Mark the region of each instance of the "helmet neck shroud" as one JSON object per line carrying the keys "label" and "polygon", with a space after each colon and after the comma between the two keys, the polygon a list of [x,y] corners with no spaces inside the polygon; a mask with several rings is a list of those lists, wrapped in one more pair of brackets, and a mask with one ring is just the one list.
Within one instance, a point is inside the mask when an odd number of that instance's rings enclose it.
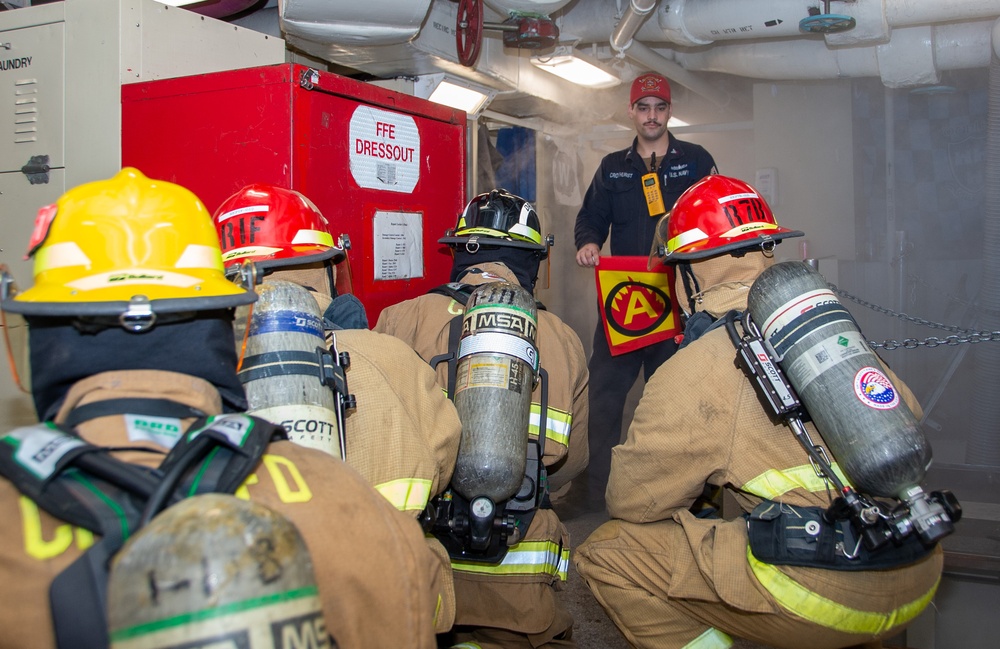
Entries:
{"label": "helmet neck shroud", "polygon": [[450,280],[452,282],[459,282],[468,269],[477,265],[490,262],[500,262],[509,268],[515,275],[520,285],[528,291],[533,293],[538,274],[541,259],[539,251],[506,246],[490,246],[485,244],[483,239],[479,248],[475,253],[471,253],[462,245],[456,246],[454,250],[454,260]]}
{"label": "helmet neck shroud", "polygon": [[141,369],[171,371],[201,378],[214,385],[221,395],[224,412],[244,412],[248,407],[244,391],[236,372],[237,361],[231,309],[196,312],[190,320],[155,326],[143,333],[133,333],[116,326],[93,331],[81,331],[70,318],[28,316],[32,391],[37,415],[41,421],[51,420],[57,413],[70,387],[79,380],[104,372]]}
{"label": "helmet neck shroud", "polygon": [[736,253],[726,253],[677,263],[675,289],[679,299],[685,298],[689,314],[705,311],[714,318],[720,317],[730,310],[745,311],[748,292],[756,277],[774,262],[773,256],[759,247],[750,247]]}

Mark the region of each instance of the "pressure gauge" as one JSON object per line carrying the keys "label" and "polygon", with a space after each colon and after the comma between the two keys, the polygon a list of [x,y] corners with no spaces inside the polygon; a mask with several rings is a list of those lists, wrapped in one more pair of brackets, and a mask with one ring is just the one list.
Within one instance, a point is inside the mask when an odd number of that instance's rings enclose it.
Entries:
{"label": "pressure gauge", "polygon": [[480,496],[471,501],[470,506],[471,511],[474,517],[480,519],[491,518],[494,512],[495,506],[491,499],[485,496]]}

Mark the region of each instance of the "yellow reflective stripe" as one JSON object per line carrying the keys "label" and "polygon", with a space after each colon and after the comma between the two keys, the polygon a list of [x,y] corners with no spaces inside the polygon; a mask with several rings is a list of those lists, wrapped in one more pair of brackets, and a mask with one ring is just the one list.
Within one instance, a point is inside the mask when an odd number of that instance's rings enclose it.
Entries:
{"label": "yellow reflective stripe", "polygon": [[570,550],[562,547],[553,541],[523,541],[511,547],[501,562],[497,564],[452,561],[453,569],[462,572],[498,575],[526,575],[545,574],[557,576],[563,581],[567,580]]}
{"label": "yellow reflective stripe", "polygon": [[748,547],[747,556],[750,567],[760,583],[782,607],[792,613],[817,625],[848,633],[875,635],[883,633],[908,622],[921,613],[931,601],[937,589],[940,577],[929,591],[917,599],[894,610],[886,613],[857,610],[832,601],[807,589],[774,566],[757,560]]}
{"label": "yellow reflective stripe", "polygon": [[688,644],[684,645],[683,649],[729,649],[734,643],[730,636],[714,628],[710,628],[703,633]]}
{"label": "yellow reflective stripe", "polygon": [[[741,489],[767,499],[774,499],[794,489],[802,489],[809,492],[818,492],[826,490],[830,485],[817,475],[812,465],[807,464],[781,470],[775,469],[769,470],[746,483]],[[832,468],[840,480],[846,485],[850,484],[837,463],[833,463]]]}
{"label": "yellow reflective stripe", "polygon": [[379,484],[375,487],[392,505],[401,511],[423,511],[430,497],[431,481],[426,479],[403,478]]}
{"label": "yellow reflective stripe", "polygon": [[[556,409],[548,406],[547,413],[546,439],[565,446],[569,445],[572,416],[569,412]],[[530,409],[529,434],[536,436],[538,435],[541,408],[540,404],[532,403]]]}
{"label": "yellow reflective stripe", "polygon": [[482,649],[481,645],[475,642],[463,642],[463,643],[452,645],[449,649]]}

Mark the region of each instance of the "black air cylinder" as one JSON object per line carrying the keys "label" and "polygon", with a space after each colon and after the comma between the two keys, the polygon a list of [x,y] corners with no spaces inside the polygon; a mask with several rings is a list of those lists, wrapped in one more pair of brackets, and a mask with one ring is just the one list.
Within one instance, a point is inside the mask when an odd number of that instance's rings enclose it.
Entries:
{"label": "black air cylinder", "polygon": [[780,262],[765,270],[752,285],[748,297],[748,309],[751,317],[775,351],[780,365],[798,394],[834,458],[852,484],[860,491],[874,496],[903,498],[908,489],[922,481],[931,460],[931,449],[913,413],[903,401],[859,330],[853,318],[840,302],[822,275],[803,262]]}
{"label": "black air cylinder", "polygon": [[460,343],[454,400],[462,425],[461,443],[452,482],[456,491],[470,500],[480,496],[487,496],[495,503],[508,499],[518,491],[523,481],[526,464],[531,398],[538,366],[537,352],[534,344],[537,328],[537,312],[534,297],[519,285],[505,282],[483,284],[472,293],[466,306]]}

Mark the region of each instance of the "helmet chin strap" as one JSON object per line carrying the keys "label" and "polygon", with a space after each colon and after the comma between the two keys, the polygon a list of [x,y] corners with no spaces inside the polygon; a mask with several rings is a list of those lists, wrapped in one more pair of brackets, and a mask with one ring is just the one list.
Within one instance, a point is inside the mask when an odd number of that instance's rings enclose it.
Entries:
{"label": "helmet chin strap", "polygon": [[327,277],[329,290],[328,295],[332,298],[336,298],[338,294],[336,286],[336,281],[335,266],[331,259],[324,262]]}
{"label": "helmet chin strap", "polygon": [[687,262],[678,263],[677,271],[680,273],[686,295],[689,308],[689,313],[693,314],[695,311],[695,296],[701,293],[700,285],[692,270],[691,264]]}

